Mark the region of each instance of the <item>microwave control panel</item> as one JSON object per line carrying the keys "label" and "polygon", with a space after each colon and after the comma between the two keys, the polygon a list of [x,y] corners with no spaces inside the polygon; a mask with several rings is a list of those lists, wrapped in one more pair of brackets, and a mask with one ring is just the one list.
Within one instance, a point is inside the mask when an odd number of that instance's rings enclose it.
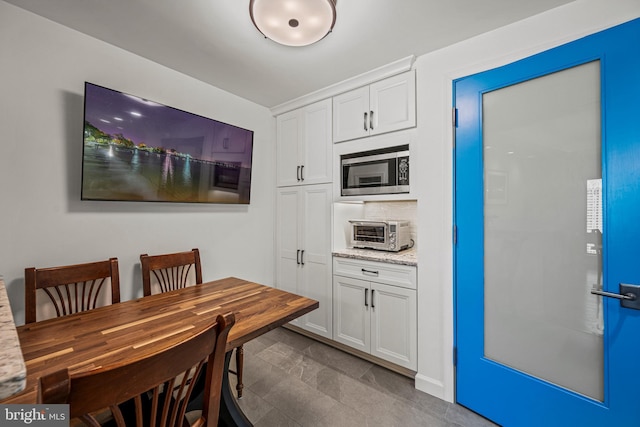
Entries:
{"label": "microwave control panel", "polygon": [[398,185],[409,185],[409,156],[403,157],[398,158]]}

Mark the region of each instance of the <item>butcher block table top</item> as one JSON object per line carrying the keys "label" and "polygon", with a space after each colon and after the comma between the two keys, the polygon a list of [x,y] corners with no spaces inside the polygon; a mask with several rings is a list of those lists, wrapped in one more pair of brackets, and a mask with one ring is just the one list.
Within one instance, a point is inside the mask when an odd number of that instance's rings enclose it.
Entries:
{"label": "butcher block table top", "polygon": [[27,370],[26,387],[24,391],[1,401],[0,403],[36,403],[38,377],[68,367],[72,373],[124,361],[165,348],[194,335],[212,322],[218,314],[231,312],[235,314],[236,321],[228,336],[227,352],[267,332],[317,308],[320,303],[311,299],[259,284],[236,278],[226,278],[182,289],[123,302],[80,313],[20,326],[17,330]]}

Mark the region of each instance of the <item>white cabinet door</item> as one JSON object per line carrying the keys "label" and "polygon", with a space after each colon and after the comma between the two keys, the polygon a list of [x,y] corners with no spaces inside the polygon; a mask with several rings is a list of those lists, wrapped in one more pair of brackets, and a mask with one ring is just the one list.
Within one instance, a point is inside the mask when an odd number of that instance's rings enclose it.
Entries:
{"label": "white cabinet door", "polygon": [[331,221],[332,184],[284,187],[278,189],[277,198],[277,222],[276,245],[277,259],[276,288],[311,298],[319,301],[319,308],[292,321],[293,324],[330,339],[332,338],[333,309],[332,304]]}
{"label": "white cabinet door", "polygon": [[414,127],[416,123],[416,95],[415,70],[406,72],[339,95],[333,98],[333,143]]}
{"label": "white cabinet door", "polygon": [[332,182],[331,108],[331,100],[327,99],[296,110],[285,113],[277,117],[277,186],[301,185]]}
{"label": "white cabinet door", "polygon": [[[286,187],[278,190],[277,201],[277,233],[276,242],[277,264],[277,279],[276,284],[277,288],[293,293],[298,293],[299,269],[299,254],[300,246],[299,242],[300,228],[299,214],[300,198],[300,193],[298,187]],[[300,321],[298,317],[291,323],[299,325]]]}
{"label": "white cabinet door", "polygon": [[332,310],[331,251],[331,240],[332,232],[331,224],[332,188],[331,184],[324,184],[300,187],[303,205],[301,222],[302,226],[300,264],[301,279],[299,283],[299,294],[319,301],[319,308],[307,314],[301,318],[302,327],[312,332],[327,338],[332,338],[332,323],[333,319]]}
{"label": "white cabinet door", "polygon": [[299,183],[299,168],[300,164],[299,157],[300,142],[302,138],[302,120],[300,110],[296,110],[277,116],[277,185],[282,186],[295,185]]}
{"label": "white cabinet door", "polygon": [[333,97],[333,142],[338,142],[368,136],[369,132],[369,87],[367,86]]}
{"label": "white cabinet door", "polygon": [[332,125],[331,118],[332,104],[331,99],[327,99],[303,108],[303,133],[301,150],[302,156],[300,177],[301,175],[301,183],[306,184],[328,183],[332,181],[332,143],[331,139]]}
{"label": "white cabinet door", "polygon": [[367,353],[370,353],[370,318],[369,295],[369,282],[362,280],[339,276],[334,276],[333,280],[334,302],[334,340]]}
{"label": "white cabinet door", "polygon": [[372,116],[370,119],[370,135],[374,135],[412,127],[416,125],[415,77],[415,72],[411,71],[371,84],[370,87],[370,113]]}
{"label": "white cabinet door", "polygon": [[417,311],[416,290],[409,289],[372,282],[371,287],[371,354],[412,370],[417,370]]}

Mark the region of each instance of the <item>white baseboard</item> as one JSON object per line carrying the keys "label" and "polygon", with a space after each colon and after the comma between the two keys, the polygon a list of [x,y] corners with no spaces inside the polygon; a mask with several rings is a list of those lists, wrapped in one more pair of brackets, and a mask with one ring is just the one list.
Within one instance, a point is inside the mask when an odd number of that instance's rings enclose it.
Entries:
{"label": "white baseboard", "polygon": [[445,395],[445,391],[444,384],[440,381],[434,379],[417,373],[415,377],[415,387],[419,390],[434,396],[451,403],[451,400],[447,399]]}

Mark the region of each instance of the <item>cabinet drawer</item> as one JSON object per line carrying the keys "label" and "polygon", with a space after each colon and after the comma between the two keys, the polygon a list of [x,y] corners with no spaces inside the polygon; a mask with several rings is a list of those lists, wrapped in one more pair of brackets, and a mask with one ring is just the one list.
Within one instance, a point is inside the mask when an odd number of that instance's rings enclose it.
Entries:
{"label": "cabinet drawer", "polygon": [[416,289],[417,275],[417,267],[398,264],[370,261],[339,257],[334,257],[333,262],[333,274],[348,277],[386,284],[411,289]]}

